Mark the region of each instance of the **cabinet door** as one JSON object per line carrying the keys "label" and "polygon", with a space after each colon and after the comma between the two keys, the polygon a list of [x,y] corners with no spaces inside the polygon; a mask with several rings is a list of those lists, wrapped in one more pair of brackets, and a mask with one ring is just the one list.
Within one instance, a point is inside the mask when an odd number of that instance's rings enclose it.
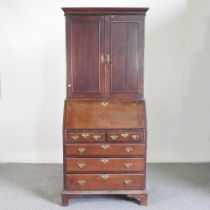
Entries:
{"label": "cabinet door", "polygon": [[116,99],[139,99],[143,98],[143,73],[144,33],[144,15],[110,15],[105,17],[106,18],[105,25],[105,52],[107,60],[106,64],[107,84],[107,88],[106,95],[111,98]]}
{"label": "cabinet door", "polygon": [[76,15],[72,16],[66,16],[66,29],[67,51],[67,98],[81,98],[86,99],[102,98],[104,95],[104,66],[103,62],[104,44],[104,16],[95,16],[85,15],[83,16]]}

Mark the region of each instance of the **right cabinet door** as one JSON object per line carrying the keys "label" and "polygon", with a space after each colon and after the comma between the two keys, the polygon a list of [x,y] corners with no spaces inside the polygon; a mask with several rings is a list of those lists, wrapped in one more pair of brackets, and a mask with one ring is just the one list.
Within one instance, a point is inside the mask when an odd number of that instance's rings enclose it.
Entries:
{"label": "right cabinet door", "polygon": [[114,99],[129,99],[134,100],[143,98],[143,71],[144,49],[144,15],[109,15],[104,17],[106,18],[105,25],[105,43],[106,65],[106,76],[107,80],[106,82],[107,86],[106,90],[106,94],[109,98]]}

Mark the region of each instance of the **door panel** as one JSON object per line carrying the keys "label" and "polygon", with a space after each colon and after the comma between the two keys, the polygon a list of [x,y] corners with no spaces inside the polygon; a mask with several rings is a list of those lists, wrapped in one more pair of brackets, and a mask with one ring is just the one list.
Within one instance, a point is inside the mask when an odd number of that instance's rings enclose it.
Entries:
{"label": "door panel", "polygon": [[106,29],[105,27],[106,34],[109,38],[106,39],[106,51],[105,53],[110,55],[111,60],[107,66],[109,76],[108,81],[108,94],[111,98],[132,99],[138,99],[143,97],[143,40],[144,32],[143,34],[144,25],[143,16],[129,15],[124,16],[116,15],[112,15],[110,16],[106,16]]}
{"label": "door panel", "polygon": [[67,19],[67,40],[71,40],[67,44],[67,58],[68,66],[67,92],[69,98],[99,98],[103,97],[104,93],[104,70],[103,72],[104,65],[100,63],[100,58],[104,52],[104,20],[103,16],[68,16]]}

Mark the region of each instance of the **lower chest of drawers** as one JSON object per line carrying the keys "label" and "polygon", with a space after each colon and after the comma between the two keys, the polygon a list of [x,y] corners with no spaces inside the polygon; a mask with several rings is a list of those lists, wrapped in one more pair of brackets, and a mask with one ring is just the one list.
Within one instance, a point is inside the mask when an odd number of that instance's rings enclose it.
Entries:
{"label": "lower chest of drawers", "polygon": [[95,132],[85,131],[81,132],[77,131],[64,132],[64,186],[65,190],[132,190],[141,190],[145,188],[145,166],[146,162],[145,159],[146,147],[145,143],[146,139],[146,134],[145,130],[141,131],[105,131],[99,131]]}

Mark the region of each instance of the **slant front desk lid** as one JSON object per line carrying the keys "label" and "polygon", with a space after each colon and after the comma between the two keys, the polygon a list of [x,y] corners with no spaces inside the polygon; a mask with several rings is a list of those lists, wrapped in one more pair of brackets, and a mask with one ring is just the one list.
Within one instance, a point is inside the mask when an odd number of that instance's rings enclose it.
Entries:
{"label": "slant front desk lid", "polygon": [[146,127],[145,105],[144,101],[126,102],[117,102],[95,101],[81,100],[77,101],[67,100],[65,101],[64,120],[64,129],[106,129],[133,129],[144,128]]}

